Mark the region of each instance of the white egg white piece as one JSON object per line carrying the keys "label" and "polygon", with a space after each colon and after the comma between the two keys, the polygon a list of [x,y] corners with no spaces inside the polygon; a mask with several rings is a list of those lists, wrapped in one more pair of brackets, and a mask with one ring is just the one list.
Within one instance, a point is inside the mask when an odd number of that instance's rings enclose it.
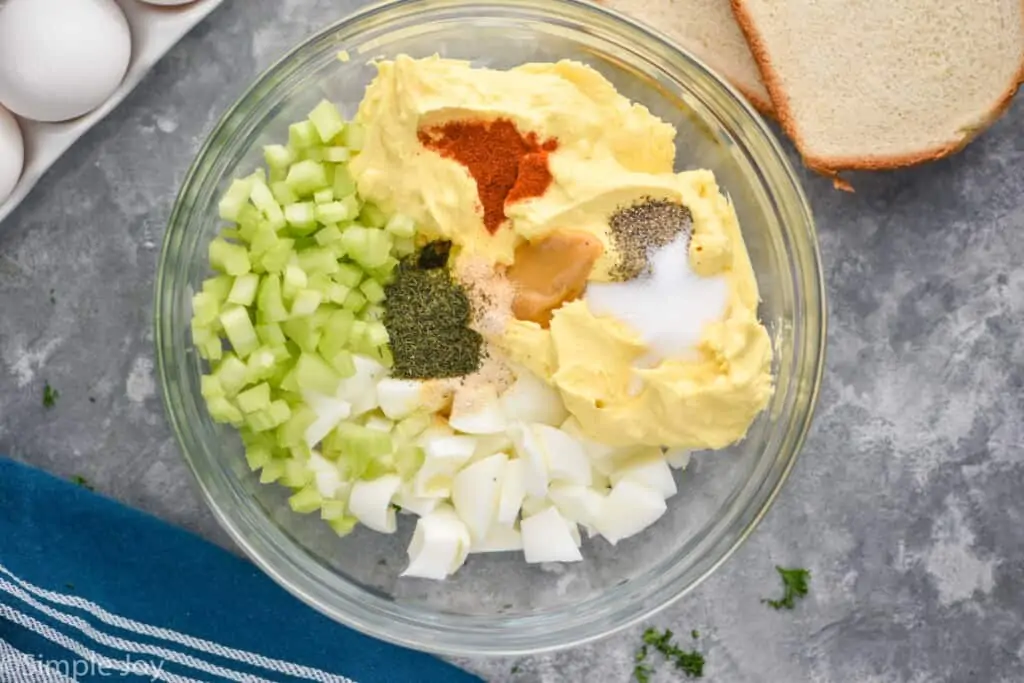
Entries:
{"label": "white egg white piece", "polygon": [[449,421],[450,426],[457,431],[468,434],[483,435],[503,433],[508,428],[508,421],[502,404],[499,400],[496,389],[491,386],[464,388],[456,392]]}
{"label": "white egg white piece", "polygon": [[508,458],[505,454],[499,453],[465,467],[454,476],[451,489],[451,500],[456,512],[466,525],[474,541],[483,540],[494,523],[497,514],[501,490]]}
{"label": "white egg white piece", "polygon": [[18,123],[12,114],[0,105],[0,205],[11,194],[18,182],[22,173],[24,164],[24,140]]}
{"label": "white egg white piece", "polygon": [[549,482],[547,467],[547,459],[543,449],[529,426],[522,423],[516,423],[510,426],[508,433],[513,442],[515,453],[525,464],[525,482],[527,494],[537,497],[544,497],[546,493]]}
{"label": "white egg white piece", "polygon": [[549,487],[548,494],[549,499],[566,519],[591,527],[595,525],[601,514],[605,501],[606,495],[591,488],[577,484],[565,483],[554,483]]}
{"label": "white egg white piece", "polygon": [[396,379],[387,377],[380,380],[377,384],[377,401],[383,413],[392,420],[399,420],[409,416],[420,408],[423,384],[417,381]]}
{"label": "white egg white piece", "polygon": [[350,488],[350,484],[343,480],[337,464],[323,457],[318,452],[313,452],[310,456],[308,463],[309,469],[314,473],[314,482],[319,493],[324,499],[338,499],[344,496]]}
{"label": "white egg white piece", "polygon": [[408,549],[410,564],[401,576],[442,580],[459,569],[464,562],[471,546],[471,540],[469,532],[465,525],[450,506],[444,505],[419,518],[413,537]]}
{"label": "white egg white piece", "polygon": [[490,529],[483,540],[473,543],[470,550],[470,554],[479,553],[490,553],[501,552],[522,551],[523,547],[522,533],[515,526],[499,524]]}
{"label": "white egg white piece", "polygon": [[393,499],[394,504],[400,507],[402,513],[423,516],[435,510],[442,501],[442,497],[420,497],[415,495],[412,483],[405,483],[400,489]]}
{"label": "white egg white piece", "polygon": [[679,448],[673,448],[667,450],[664,457],[669,466],[678,470],[683,470],[687,468],[691,459],[691,451]]}
{"label": "white egg white piece", "polygon": [[8,109],[28,119],[47,122],[65,121],[86,114],[104,103],[120,85],[128,68],[132,50],[131,34],[125,14],[114,0],[6,0],[0,12],[0,100]]}
{"label": "white egg white piece", "polygon": [[367,527],[381,533],[390,534],[396,530],[396,520],[395,509],[391,506],[391,502],[401,485],[401,478],[397,475],[385,475],[376,479],[370,480],[359,480],[352,485],[348,505],[350,513]]}
{"label": "white egg white piece", "polygon": [[521,529],[524,555],[527,563],[560,562],[571,562],[583,560],[576,539],[570,531],[569,524],[554,507],[549,506],[536,514],[524,518],[520,524]]}
{"label": "white egg white piece", "polygon": [[512,525],[518,517],[526,492],[526,462],[518,458],[507,461],[502,482],[496,519],[498,525]]}
{"label": "white egg white piece", "polygon": [[605,500],[599,517],[594,526],[613,546],[623,539],[641,532],[662,516],[667,508],[664,498],[659,492],[632,481],[622,481],[613,487],[611,492]]}
{"label": "white egg white piece", "polygon": [[377,415],[373,415],[365,420],[364,425],[366,428],[387,433],[391,433],[394,428],[394,422],[384,417]]}
{"label": "white egg white piece", "polygon": [[140,0],[144,3],[159,6],[173,6],[189,4],[198,1],[196,0]]}
{"label": "white egg white piece", "polygon": [[632,481],[658,492],[666,499],[676,494],[677,488],[671,470],[659,448],[651,448],[642,450],[625,462],[609,476],[613,486],[623,481]]}
{"label": "white egg white piece", "polygon": [[592,481],[591,464],[581,444],[576,438],[557,428],[542,424],[536,424],[529,426],[544,453],[549,481],[565,481],[589,486]]}
{"label": "white egg white piece", "polygon": [[521,510],[522,517],[532,516],[551,506],[551,503],[547,496],[539,497],[528,495],[523,499]]}
{"label": "white egg white piece", "polygon": [[579,526],[576,522],[569,520],[565,520],[567,528],[576,548],[580,548],[582,544],[582,538],[579,530]]}
{"label": "white egg white piece", "polygon": [[370,411],[378,407],[378,398],[377,385],[387,373],[386,368],[372,359],[359,355],[354,355],[353,360],[356,370],[354,375],[343,380],[340,384],[336,397],[349,402],[352,407],[352,416],[357,416]]}
{"label": "white egg white piece", "polygon": [[505,432],[497,434],[478,435],[477,447],[472,457],[473,461],[480,460],[496,453],[502,452],[509,453],[513,451],[514,447],[512,441]]}
{"label": "white egg white piece", "polygon": [[312,391],[304,391],[302,395],[305,402],[316,416],[316,420],[306,428],[304,435],[305,441],[310,448],[314,448],[339,424],[352,414],[351,404],[346,401]]}
{"label": "white egg white piece", "polygon": [[420,444],[424,451],[424,461],[414,478],[414,493],[420,497],[430,497],[434,496],[447,497],[451,495],[452,481],[455,475],[471,458],[476,448],[476,437],[462,435],[442,436],[421,440]]}
{"label": "white egg white piece", "polygon": [[563,422],[569,414],[558,391],[546,383],[535,374],[524,368],[516,368],[515,373],[517,378],[513,385],[501,395],[501,401],[505,414],[511,419],[527,423],[540,423],[557,426]]}

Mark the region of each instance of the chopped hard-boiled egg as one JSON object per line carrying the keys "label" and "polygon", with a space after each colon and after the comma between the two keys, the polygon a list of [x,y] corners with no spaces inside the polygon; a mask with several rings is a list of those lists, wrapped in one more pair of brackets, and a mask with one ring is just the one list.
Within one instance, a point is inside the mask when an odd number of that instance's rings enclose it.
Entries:
{"label": "chopped hard-boiled egg", "polygon": [[652,524],[663,515],[667,508],[664,498],[659,492],[632,481],[621,481],[613,487],[611,492],[604,501],[600,515],[593,526],[613,545],[623,539],[638,533]]}
{"label": "chopped hard-boiled egg", "polygon": [[402,512],[422,516],[428,514],[437,508],[442,501],[442,497],[420,497],[415,495],[414,489],[412,483],[405,483],[400,489],[393,499],[394,504],[400,507]]}
{"label": "chopped hard-boiled egg", "polygon": [[522,520],[521,527],[524,554],[527,563],[558,562],[570,562],[583,560],[578,545],[578,531],[575,537],[570,530],[569,524],[555,508],[549,506],[543,510]]}
{"label": "chopped hard-boiled egg", "polygon": [[659,448],[644,449],[626,461],[610,475],[610,480],[613,485],[623,481],[631,481],[658,492],[666,499],[676,494],[677,490],[672,473]]}
{"label": "chopped hard-boiled egg", "polygon": [[566,519],[591,527],[596,525],[605,503],[606,495],[592,488],[576,484],[558,482],[551,485],[548,492],[548,497]]}
{"label": "chopped hard-boiled egg", "polygon": [[413,537],[408,549],[410,564],[402,575],[407,576],[441,580],[458,570],[464,562],[471,546],[471,540],[469,532],[465,525],[450,506],[442,505],[433,511],[419,518]]}
{"label": "chopped hard-boiled egg", "polygon": [[542,424],[535,424],[530,427],[543,453],[547,466],[548,478],[552,481],[565,481],[589,486],[592,480],[591,465],[580,442],[572,436],[557,428]]}
{"label": "chopped hard-boiled egg", "polygon": [[382,365],[371,359],[361,355],[354,355],[353,360],[356,372],[348,378],[341,381],[337,394],[338,398],[348,401],[352,406],[352,415],[356,416],[370,411],[378,407],[378,395],[377,386],[387,373],[387,369]]}
{"label": "chopped hard-boiled egg", "polygon": [[312,452],[308,461],[309,468],[313,473],[315,486],[320,494],[324,499],[337,499],[347,491],[350,485],[342,479],[341,473],[335,463],[322,457],[319,453]]}
{"label": "chopped hard-boiled egg", "polygon": [[678,448],[668,449],[665,454],[665,459],[669,466],[675,469],[681,470],[686,468],[689,464],[691,457],[691,452],[687,450]]}
{"label": "chopped hard-boiled egg", "polygon": [[484,539],[491,528],[497,515],[504,475],[508,460],[507,454],[499,453],[463,468],[454,478],[452,484],[451,497],[454,508],[469,530],[474,541],[480,541]]}
{"label": "chopped hard-boiled egg", "polygon": [[513,442],[517,457],[525,463],[525,487],[528,494],[535,497],[543,497],[546,493],[549,482],[547,459],[541,445],[529,425],[521,423],[516,423],[509,428],[509,435]]}
{"label": "chopped hard-boiled egg", "polygon": [[349,402],[308,390],[302,393],[305,402],[312,410],[317,418],[305,429],[304,438],[309,448],[314,448],[339,424],[350,416],[353,408]]}
{"label": "chopped hard-boiled egg", "polygon": [[516,373],[517,379],[510,388],[501,395],[501,401],[505,414],[518,421],[529,423],[541,423],[554,426],[562,424],[569,414],[557,390],[547,384],[533,373],[525,369],[517,368]]}
{"label": "chopped hard-boiled egg", "polygon": [[526,463],[521,459],[515,459],[507,462],[504,472],[500,494],[496,522],[501,525],[512,525],[518,517],[526,492]]}
{"label": "chopped hard-boiled egg", "polygon": [[414,479],[416,495],[422,497],[442,496],[447,498],[451,493],[452,481],[458,470],[466,464],[472,456],[476,447],[476,438],[469,436],[438,436],[420,440],[424,453],[424,462]]}
{"label": "chopped hard-boiled egg", "polygon": [[371,480],[361,480],[354,483],[349,496],[349,512],[364,525],[378,532],[390,534],[396,530],[395,508],[390,504],[401,485],[401,478],[397,475],[387,475]]}
{"label": "chopped hard-boiled egg", "polygon": [[463,388],[456,392],[449,421],[452,428],[462,433],[475,435],[498,434],[505,432],[508,422],[504,408],[498,397],[496,389],[488,386],[469,389]]}
{"label": "chopped hard-boiled egg", "polygon": [[523,543],[521,531],[514,526],[498,524],[492,527],[481,541],[474,541],[469,553],[485,553],[523,551]]}
{"label": "chopped hard-boiled egg", "polygon": [[384,378],[377,383],[376,390],[378,403],[384,415],[393,420],[399,420],[407,417],[421,408],[421,397],[423,386],[421,382],[410,380],[404,380],[389,378]]}

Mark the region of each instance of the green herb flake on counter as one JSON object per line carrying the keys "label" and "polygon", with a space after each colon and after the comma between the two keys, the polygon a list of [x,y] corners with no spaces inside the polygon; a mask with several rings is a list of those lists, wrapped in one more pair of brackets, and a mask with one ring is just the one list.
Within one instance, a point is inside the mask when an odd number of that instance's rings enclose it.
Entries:
{"label": "green herb flake on counter", "polygon": [[762,599],[762,602],[777,610],[785,609],[793,610],[796,598],[804,598],[808,592],[811,575],[808,570],[799,568],[784,568],[776,565],[776,569],[782,580],[784,588],[784,593],[782,599]]}
{"label": "green herb flake on counter", "polygon": [[43,391],[42,404],[45,408],[53,408],[56,404],[57,399],[60,397],[60,392],[54,388],[47,382],[44,387]]}

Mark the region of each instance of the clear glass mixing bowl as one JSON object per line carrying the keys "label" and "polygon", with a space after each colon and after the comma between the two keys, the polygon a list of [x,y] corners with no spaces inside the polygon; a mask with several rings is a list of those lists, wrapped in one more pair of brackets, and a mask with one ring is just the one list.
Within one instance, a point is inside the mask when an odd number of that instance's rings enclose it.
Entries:
{"label": "clear glass mixing bowl", "polygon": [[[302,600],[331,617],[371,635],[418,649],[458,655],[519,654],[567,647],[595,639],[647,617],[686,594],[722,563],[754,528],[780,490],[808,430],[822,373],[826,315],[821,270],[812,218],[796,178],[769,130],[744,101],[704,65],[648,30],[612,12],[577,0],[437,0],[400,2],[368,8],[309,39],[261,77],[219,123],[189,172],[171,217],[159,267],[155,319],[160,376],[169,417],[183,453],[214,513],[239,546],[270,576]],[[190,296],[207,273],[206,245],[218,228],[216,200],[233,176],[248,173],[261,162],[261,145],[286,139],[288,122],[302,118],[324,96],[331,98],[351,117],[374,71],[368,60],[403,53],[421,57],[436,53],[492,67],[508,67],[527,61],[581,60],[599,70],[624,94],[678,128],[677,168],[711,168],[736,206],[763,296],[760,314],[774,339],[777,388],[773,401],[742,443],[724,451],[697,455],[679,481],[679,493],[669,501],[669,511],[654,527],[613,547],[599,539],[584,542],[584,562],[555,566],[527,566],[518,555],[475,555],[446,583],[399,578],[415,519],[402,516],[398,534],[387,536],[361,529],[341,540],[318,518],[293,515],[280,488],[260,485],[246,465],[237,435],[209,420],[199,389],[201,363],[189,342]],[[342,48],[352,56],[346,64],[335,57]]]}

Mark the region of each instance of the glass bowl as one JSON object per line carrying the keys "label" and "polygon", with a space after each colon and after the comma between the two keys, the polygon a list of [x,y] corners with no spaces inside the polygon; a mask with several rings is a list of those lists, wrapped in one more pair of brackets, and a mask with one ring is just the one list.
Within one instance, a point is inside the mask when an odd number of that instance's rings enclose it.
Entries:
{"label": "glass bowl", "polygon": [[[437,0],[399,2],[371,7],[332,26],[306,41],[263,75],[220,122],[189,171],[170,220],[158,271],[155,316],[159,369],[168,415],[183,453],[215,515],[241,548],[271,577],[302,600],[336,620],[378,638],[424,650],[456,655],[512,655],[564,648],[596,639],[647,617],[683,596],[720,565],[752,531],[780,490],[809,428],[824,363],[825,307],[820,261],[812,218],[799,184],[771,132],[739,95],[701,63],[656,34],[615,13],[578,0]],[[777,389],[772,402],[738,446],[697,456],[679,479],[679,493],[669,501],[669,510],[654,526],[614,547],[597,538],[583,543],[584,562],[560,565],[527,565],[518,554],[474,555],[450,580],[439,582],[400,578],[415,518],[401,516],[398,534],[383,535],[361,529],[341,540],[320,519],[290,512],[283,488],[260,485],[245,463],[238,435],[210,420],[199,391],[201,364],[190,343],[191,294],[208,274],[206,246],[218,229],[217,200],[231,178],[261,164],[261,145],[287,139],[287,123],[302,118],[325,95],[351,116],[375,70],[367,61],[404,53],[421,58],[435,53],[493,67],[509,67],[527,61],[581,60],[599,70],[624,94],[678,128],[677,169],[710,168],[735,204],[763,296],[760,314],[774,340]],[[352,57],[344,64],[335,55],[344,48]]]}

